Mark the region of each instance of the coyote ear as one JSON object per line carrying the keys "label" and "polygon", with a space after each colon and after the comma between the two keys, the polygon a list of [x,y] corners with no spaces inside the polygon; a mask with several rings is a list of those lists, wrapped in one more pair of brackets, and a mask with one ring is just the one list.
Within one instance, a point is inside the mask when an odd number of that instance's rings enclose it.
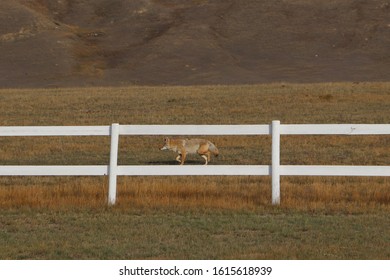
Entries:
{"label": "coyote ear", "polygon": [[165,136],[164,141],[166,144],[169,140],[169,138],[167,137],[166,138]]}

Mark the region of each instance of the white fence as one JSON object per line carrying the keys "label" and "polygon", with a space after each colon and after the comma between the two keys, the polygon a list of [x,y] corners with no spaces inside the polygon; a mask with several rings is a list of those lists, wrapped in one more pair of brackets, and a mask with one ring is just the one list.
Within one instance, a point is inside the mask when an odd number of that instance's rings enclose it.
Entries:
{"label": "white fence", "polygon": [[[334,124],[326,125],[320,124],[288,125],[281,125],[279,121],[274,121],[269,125],[125,125],[113,124],[109,126],[76,126],[0,127],[0,137],[5,136],[111,136],[110,159],[109,165],[77,165],[55,166],[12,166],[6,165],[0,166],[0,176],[109,176],[108,204],[113,205],[116,201],[116,194],[117,176],[160,176],[183,175],[233,175],[238,176],[243,175],[272,176],[272,204],[276,205],[280,204],[280,176],[284,175],[319,176],[390,176],[390,166],[344,166],[280,165],[280,135],[390,135],[390,124]],[[130,165],[118,165],[118,147],[120,135],[272,135],[272,165],[209,165],[205,166],[191,165],[178,166]]]}

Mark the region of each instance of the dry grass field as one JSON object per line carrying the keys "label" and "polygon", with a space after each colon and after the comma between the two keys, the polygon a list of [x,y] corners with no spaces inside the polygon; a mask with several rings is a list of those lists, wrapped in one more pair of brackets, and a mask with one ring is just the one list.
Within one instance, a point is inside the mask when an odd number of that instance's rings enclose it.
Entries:
{"label": "dry grass field", "polygon": [[[271,207],[270,178],[266,177],[120,177],[118,181],[118,204],[111,209],[106,206],[108,179],[103,177],[0,177],[0,244],[3,248],[0,258],[196,258],[274,258],[327,259],[331,258],[372,259],[386,259],[390,258],[389,243],[390,179],[386,177],[281,177],[281,207]],[[153,87],[139,87],[0,90],[1,126],[37,125],[107,125],[115,122],[123,124],[267,124],[277,119],[284,123],[390,123],[390,83],[277,84],[249,86]],[[390,136],[281,136],[281,164],[390,165]],[[0,137],[0,165],[17,165],[107,164],[109,159],[109,137]],[[220,157],[212,159],[211,164],[271,164],[271,137],[237,136],[210,136],[220,149]],[[159,151],[162,136],[122,136],[120,140],[119,164],[175,164],[174,153]],[[194,156],[189,158],[188,164],[202,164],[202,159]],[[231,250],[222,246],[231,244]],[[265,244],[276,242],[275,247]]]}

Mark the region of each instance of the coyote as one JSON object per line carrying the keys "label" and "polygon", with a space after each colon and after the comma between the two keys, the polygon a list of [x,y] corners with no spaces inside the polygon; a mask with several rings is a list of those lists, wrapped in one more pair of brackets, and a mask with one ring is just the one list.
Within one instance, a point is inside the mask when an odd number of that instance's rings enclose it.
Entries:
{"label": "coyote", "polygon": [[201,157],[205,159],[205,165],[207,165],[210,160],[211,153],[218,157],[219,152],[216,146],[211,142],[207,140],[203,139],[176,139],[164,138],[164,146],[159,149],[162,150],[170,150],[178,153],[176,160],[182,165],[184,164],[187,154],[193,154],[198,153]]}

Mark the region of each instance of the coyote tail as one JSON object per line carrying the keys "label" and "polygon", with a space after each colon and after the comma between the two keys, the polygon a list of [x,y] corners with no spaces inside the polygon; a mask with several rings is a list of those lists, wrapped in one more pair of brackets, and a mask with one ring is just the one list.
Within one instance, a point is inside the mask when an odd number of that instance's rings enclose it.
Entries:
{"label": "coyote tail", "polygon": [[216,157],[219,155],[219,152],[217,148],[212,142],[208,141],[209,147],[209,151],[213,153]]}

